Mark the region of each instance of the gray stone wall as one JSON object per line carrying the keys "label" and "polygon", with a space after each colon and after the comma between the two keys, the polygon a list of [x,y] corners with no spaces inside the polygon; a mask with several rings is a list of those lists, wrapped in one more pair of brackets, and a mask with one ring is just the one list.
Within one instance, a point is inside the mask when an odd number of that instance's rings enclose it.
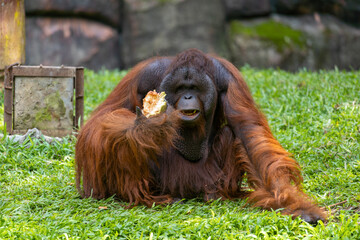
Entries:
{"label": "gray stone wall", "polygon": [[196,48],[225,57],[238,66],[246,64],[256,67],[277,67],[292,71],[305,67],[312,70],[323,69],[330,69],[336,66],[340,69],[360,69],[360,0],[106,0],[25,0],[26,15],[26,63],[33,65],[80,65],[96,70],[103,68],[111,69],[118,68],[122,69],[131,67],[140,61],[153,56],[166,55],[174,55],[183,50],[190,48]]}
{"label": "gray stone wall", "polygon": [[[63,136],[71,134],[73,130],[73,96],[74,92],[73,85],[73,78],[60,78],[40,77],[36,78],[32,77],[16,77],[14,81],[14,87],[15,91],[14,98],[14,123],[13,128],[14,132],[24,134],[28,129],[35,128],[41,129],[45,133],[48,135]],[[34,91],[34,89],[40,90],[42,91]]]}

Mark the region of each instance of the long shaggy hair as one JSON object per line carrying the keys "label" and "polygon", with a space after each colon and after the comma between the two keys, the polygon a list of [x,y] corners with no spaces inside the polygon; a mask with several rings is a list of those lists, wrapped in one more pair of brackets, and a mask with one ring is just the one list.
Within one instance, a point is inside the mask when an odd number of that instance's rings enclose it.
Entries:
{"label": "long shaggy hair", "polygon": [[[323,211],[311,202],[301,189],[302,178],[298,164],[273,136],[264,116],[258,109],[245,82],[236,68],[229,62],[224,59],[204,54],[197,50],[192,49],[181,53],[175,57],[157,57],[140,63],[129,72],[108,97],[94,112],[80,132],[76,146],[76,183],[79,191],[83,197],[104,198],[114,195],[118,198],[128,202],[132,205],[143,204],[150,206],[163,203],[169,203],[178,198],[190,198],[202,196],[206,200],[217,198],[228,199],[238,198],[246,195],[250,203],[266,209],[275,209],[284,208],[283,213],[302,217],[309,222],[326,219]],[[141,107],[143,99],[147,91],[159,88],[164,77],[183,67],[192,68],[209,77],[216,87],[217,97],[211,128],[207,129],[205,125],[210,120],[203,117],[193,130],[182,133],[184,127],[176,109],[152,118],[136,118],[136,107]],[[203,138],[205,134],[209,135],[207,145],[207,156],[195,162],[184,159],[175,146],[177,142],[192,139]],[[248,185],[253,191],[247,192],[240,187],[245,173]]]}

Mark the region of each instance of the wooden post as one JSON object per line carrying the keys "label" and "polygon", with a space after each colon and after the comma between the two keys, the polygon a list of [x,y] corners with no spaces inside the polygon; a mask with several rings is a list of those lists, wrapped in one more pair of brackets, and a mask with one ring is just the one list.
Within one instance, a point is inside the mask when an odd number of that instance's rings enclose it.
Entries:
{"label": "wooden post", "polygon": [[76,101],[75,99],[76,108],[75,117],[75,121],[74,125],[76,130],[78,131],[83,124],[84,108],[84,69],[83,67],[79,67],[77,68],[76,69],[75,88]]}
{"label": "wooden post", "polygon": [[0,82],[4,83],[3,82],[4,78],[4,70],[6,66],[16,63],[25,63],[25,17],[24,0],[0,0]]}

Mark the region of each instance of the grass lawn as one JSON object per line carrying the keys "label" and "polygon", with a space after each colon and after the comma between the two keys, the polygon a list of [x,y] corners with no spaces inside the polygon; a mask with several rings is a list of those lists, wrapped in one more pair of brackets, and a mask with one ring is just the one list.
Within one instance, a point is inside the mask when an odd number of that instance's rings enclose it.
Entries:
{"label": "grass lawn", "polygon": [[[360,72],[323,71],[315,73],[304,71],[293,74],[277,70],[258,70],[243,67],[242,71],[258,104],[267,116],[274,134],[280,142],[299,162],[303,170],[305,191],[330,212],[329,222],[321,223],[314,227],[298,219],[293,220],[288,216],[283,216],[276,212],[270,212],[243,206],[245,201],[216,201],[209,203],[204,203],[198,200],[191,200],[181,204],[148,208],[141,206],[130,209],[124,209],[125,203],[119,202],[111,198],[105,200],[81,199],[74,186],[74,138],[66,138],[62,143],[48,144],[33,140],[21,145],[0,139],[0,239],[161,239],[348,239],[360,239]],[[86,117],[102,101],[126,72],[104,71],[97,73],[85,71],[85,109]],[[0,121],[3,113],[3,91],[0,95]]]}

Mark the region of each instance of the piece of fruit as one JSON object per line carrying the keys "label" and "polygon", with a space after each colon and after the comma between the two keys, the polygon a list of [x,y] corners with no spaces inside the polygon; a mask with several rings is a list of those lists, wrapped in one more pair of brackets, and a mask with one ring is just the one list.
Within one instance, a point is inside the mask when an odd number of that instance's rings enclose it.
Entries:
{"label": "piece of fruit", "polygon": [[143,108],[142,113],[148,118],[152,116],[155,116],[165,111],[167,107],[167,103],[165,99],[166,94],[164,93],[166,92],[157,93],[155,89],[154,91],[149,91],[143,100]]}

